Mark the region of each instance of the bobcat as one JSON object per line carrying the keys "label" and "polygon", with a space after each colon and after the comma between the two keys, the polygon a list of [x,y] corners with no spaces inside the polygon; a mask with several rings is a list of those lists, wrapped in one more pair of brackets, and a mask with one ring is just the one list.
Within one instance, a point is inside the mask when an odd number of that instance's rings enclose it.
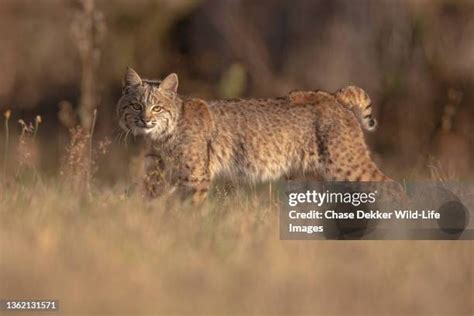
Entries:
{"label": "bobcat", "polygon": [[178,79],[177,74],[171,74],[161,81],[143,79],[132,69],[128,67],[123,82],[123,94],[118,103],[117,109],[121,128],[136,135],[144,135],[147,144],[145,188],[150,196],[156,196],[174,188],[182,197],[191,197],[195,203],[205,199],[212,180],[219,176],[247,179],[252,182],[271,180],[293,173],[316,172],[326,180],[341,181],[393,181],[380,171],[370,157],[370,153],[365,143],[361,125],[371,130],[376,126],[370,111],[370,99],[361,88],[349,87],[333,94],[322,92],[307,91],[291,92],[288,96],[265,99],[248,99],[205,101],[199,99],[182,97],[177,93]]}

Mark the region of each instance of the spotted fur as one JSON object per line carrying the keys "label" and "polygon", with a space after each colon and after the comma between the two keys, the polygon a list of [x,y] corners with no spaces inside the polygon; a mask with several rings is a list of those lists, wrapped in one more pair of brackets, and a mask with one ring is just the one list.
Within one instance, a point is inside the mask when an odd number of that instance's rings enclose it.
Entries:
{"label": "spotted fur", "polygon": [[325,180],[344,181],[392,181],[377,168],[371,158],[358,120],[346,106],[342,106],[332,94],[316,92],[310,102],[302,102],[297,106],[287,97],[263,99],[245,99],[206,101],[181,97],[177,94],[178,78],[172,74],[159,83],[142,80],[134,70],[128,68],[124,83],[123,95],[118,104],[119,125],[128,132],[144,135],[148,143],[146,184],[152,196],[174,189],[184,197],[191,196],[195,202],[203,200],[213,179],[223,176],[257,182],[275,179],[295,173],[319,173]]}
{"label": "spotted fur", "polygon": [[372,109],[371,100],[368,94],[362,89],[358,87],[354,86],[349,86],[338,90],[335,94],[336,98],[338,102],[353,110],[356,115],[359,119],[361,123],[366,130],[371,131],[375,130],[377,123],[376,119],[372,116]]}
{"label": "spotted fur", "polygon": [[311,101],[323,96],[330,97],[334,97],[338,103],[352,110],[359,120],[362,126],[365,130],[372,131],[376,130],[377,122],[372,113],[372,109],[371,100],[367,93],[361,88],[354,86],[349,86],[339,90],[332,94],[322,91],[316,91],[296,90],[289,93],[288,97],[293,104],[300,104]]}

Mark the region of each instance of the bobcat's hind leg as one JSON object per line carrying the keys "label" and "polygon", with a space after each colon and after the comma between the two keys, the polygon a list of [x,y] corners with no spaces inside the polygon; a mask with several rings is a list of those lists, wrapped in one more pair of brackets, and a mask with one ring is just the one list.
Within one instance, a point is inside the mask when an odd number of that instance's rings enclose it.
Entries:
{"label": "bobcat's hind leg", "polygon": [[[394,181],[387,176],[379,169],[371,158],[368,150],[365,144],[361,141],[356,139],[351,142],[338,142],[337,146],[330,141],[326,144],[322,143],[318,144],[320,158],[319,159],[320,173],[326,180],[335,181],[347,181],[352,182],[357,181],[370,182]],[[345,143],[345,148],[341,148],[341,143]]]}
{"label": "bobcat's hind leg", "polygon": [[370,156],[370,153],[366,145],[361,132],[356,130],[353,133],[339,134],[337,138],[334,137],[325,142],[321,141],[318,143],[319,161],[319,167],[321,175],[327,180],[332,181],[363,182],[388,182],[380,187],[383,192],[383,196],[389,200],[400,202],[410,201],[401,185],[383,173],[377,166]]}

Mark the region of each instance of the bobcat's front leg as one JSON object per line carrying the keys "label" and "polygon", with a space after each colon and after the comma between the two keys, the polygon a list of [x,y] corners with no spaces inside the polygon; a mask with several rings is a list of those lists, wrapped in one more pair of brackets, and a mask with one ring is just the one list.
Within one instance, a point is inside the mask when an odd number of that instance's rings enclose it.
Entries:
{"label": "bobcat's front leg", "polygon": [[190,199],[193,204],[199,204],[203,203],[206,199],[208,194],[209,188],[209,181],[203,180],[196,180],[189,181],[184,181],[178,184],[177,188],[177,192],[183,200]]}
{"label": "bobcat's front leg", "polygon": [[211,177],[209,166],[210,160],[210,146],[213,133],[213,121],[206,102],[197,99],[193,99],[186,102],[183,106],[181,120],[182,125],[178,125],[181,131],[180,135],[175,140],[176,147],[170,152],[170,156],[174,159],[173,165],[176,165],[175,183],[177,187],[177,192],[182,199],[191,199],[194,204],[203,202],[207,197],[209,189]]}
{"label": "bobcat's front leg", "polygon": [[144,164],[145,166],[145,175],[143,181],[143,191],[145,196],[150,199],[155,198],[164,194],[167,186],[165,176],[165,165],[163,160],[160,156],[155,154],[150,153],[145,156]]}
{"label": "bobcat's front leg", "polygon": [[210,183],[210,177],[206,167],[203,163],[195,162],[191,162],[189,163],[183,163],[179,171],[176,184],[177,188],[177,193],[180,195],[181,199],[191,199],[193,204],[199,204],[205,201],[207,197],[209,189]]}
{"label": "bobcat's front leg", "polygon": [[209,188],[210,181],[207,170],[207,165],[204,161],[205,157],[199,157],[193,156],[181,161],[176,161],[174,168],[167,170],[165,161],[159,155],[153,154],[147,154],[145,157],[145,167],[144,190],[145,196],[150,199],[158,197],[168,193],[176,193],[182,200],[189,199],[196,204],[202,203],[206,199]]}

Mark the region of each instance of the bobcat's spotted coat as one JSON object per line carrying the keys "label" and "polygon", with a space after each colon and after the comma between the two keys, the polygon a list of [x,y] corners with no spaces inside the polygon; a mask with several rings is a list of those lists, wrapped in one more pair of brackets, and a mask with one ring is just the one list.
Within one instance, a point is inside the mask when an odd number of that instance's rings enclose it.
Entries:
{"label": "bobcat's spotted coat", "polygon": [[370,157],[370,153],[365,143],[360,122],[349,106],[339,99],[337,94],[315,93],[309,98],[295,99],[295,94],[277,98],[206,101],[182,98],[177,94],[178,78],[174,73],[161,82],[142,80],[136,72],[129,68],[124,79],[123,95],[118,104],[118,113],[121,127],[136,134],[144,135],[148,143],[146,186],[151,195],[161,194],[167,188],[175,188],[184,196],[192,196],[194,201],[201,201],[206,195],[211,181],[219,176],[247,179],[254,182],[274,179],[293,173],[317,172],[326,180],[349,181],[390,181],[377,167]]}

